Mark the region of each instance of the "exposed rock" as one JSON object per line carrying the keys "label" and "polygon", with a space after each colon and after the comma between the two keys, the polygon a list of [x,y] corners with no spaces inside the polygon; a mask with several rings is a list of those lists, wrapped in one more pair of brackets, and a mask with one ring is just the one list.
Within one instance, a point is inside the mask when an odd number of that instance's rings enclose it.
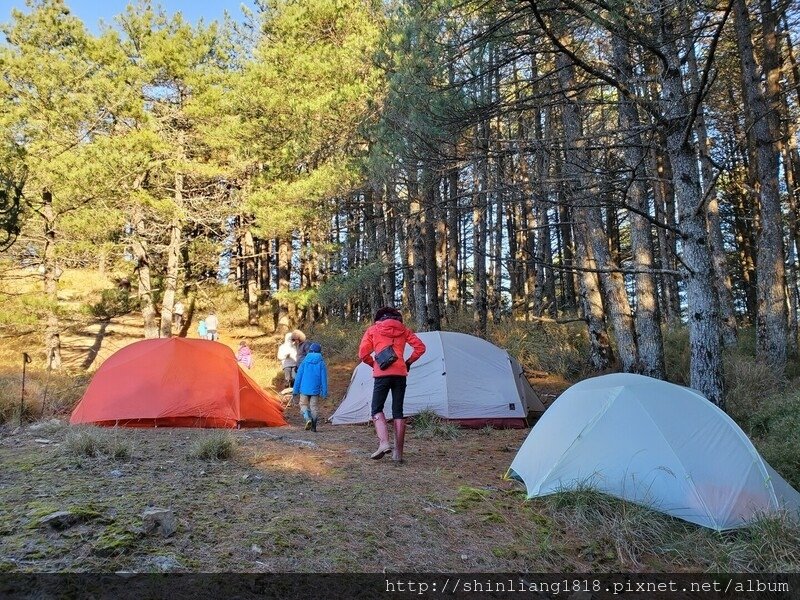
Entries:
{"label": "exposed rock", "polygon": [[259,546],[257,544],[253,544],[250,549],[254,554],[258,554],[259,555],[263,554],[263,549]]}
{"label": "exposed rock", "polygon": [[177,521],[173,511],[169,509],[154,508],[147,508],[142,515],[143,522],[142,533],[149,534],[160,533],[163,537],[168,537],[175,533],[177,529]]}
{"label": "exposed rock", "polygon": [[40,524],[49,526],[55,529],[60,530],[66,529],[76,524],[79,520],[78,516],[69,511],[58,511],[45,516],[40,520]]}
{"label": "exposed rock", "polygon": [[119,469],[115,469],[111,471],[110,470],[109,475],[112,477],[118,478],[123,476],[123,472]]}
{"label": "exposed rock", "polygon": [[163,572],[169,572],[185,568],[178,560],[171,556],[156,556],[151,558],[148,562],[156,571]]}

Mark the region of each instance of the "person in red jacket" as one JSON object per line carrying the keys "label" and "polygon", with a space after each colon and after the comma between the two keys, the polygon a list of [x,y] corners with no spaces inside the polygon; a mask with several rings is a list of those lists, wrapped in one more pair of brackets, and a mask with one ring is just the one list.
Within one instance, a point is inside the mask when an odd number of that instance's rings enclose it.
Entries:
{"label": "person in red jacket", "polygon": [[[389,439],[388,427],[383,409],[390,390],[392,394],[392,415],[395,437],[393,460],[398,463],[403,463],[403,448],[406,425],[403,413],[403,404],[406,388],[407,375],[412,364],[424,354],[426,347],[416,334],[404,325],[400,311],[392,307],[384,307],[375,312],[375,323],[366,330],[359,346],[359,359],[373,368],[374,385],[371,412],[379,442],[379,448],[371,455],[371,459],[380,459],[392,449]],[[403,360],[406,343],[412,347],[412,353],[407,360]]]}

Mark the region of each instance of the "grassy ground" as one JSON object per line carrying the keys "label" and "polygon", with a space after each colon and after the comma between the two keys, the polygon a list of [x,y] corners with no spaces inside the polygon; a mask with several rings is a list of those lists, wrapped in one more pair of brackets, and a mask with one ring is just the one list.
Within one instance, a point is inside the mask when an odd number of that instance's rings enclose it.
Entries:
{"label": "grassy ground", "polygon": [[[57,423],[2,434],[0,441],[0,571],[250,571],[360,572],[441,570],[448,571],[795,571],[800,567],[800,540],[797,529],[777,520],[764,521],[739,532],[719,534],[587,490],[526,502],[521,485],[501,478],[527,431],[464,430],[457,439],[423,438],[410,428],[406,465],[368,459],[375,443],[371,427],[323,426],[317,434],[305,431],[293,410],[288,428],[220,432],[186,429],[122,430],[73,429]],[[169,538],[141,534],[142,514],[149,507],[171,508],[177,516],[177,532]],[[73,511],[79,522],[61,532],[41,522],[43,517],[59,510]],[[232,444],[232,455],[222,460],[198,458],[200,445],[215,447]]]}
{"label": "grassy ground", "polygon": [[[128,315],[101,321],[77,310],[64,335],[66,374],[46,374],[35,351],[26,399],[32,416],[40,416],[45,389],[44,420],[17,428],[14,413],[20,390],[20,351],[36,347],[37,332],[5,338],[0,354],[0,444],[0,571],[305,571],[559,571],[800,571],[800,528],[780,519],[766,519],[740,531],[720,534],[587,490],[527,501],[521,484],[502,477],[529,430],[459,430],[419,423],[409,428],[405,465],[368,459],[376,443],[371,427],[322,425],[318,434],[304,431],[296,407],[288,411],[288,427],[226,432],[187,429],[121,430],[67,427],[62,419],[80,396],[93,370],[113,351],[140,337],[139,319]],[[771,463],[797,486],[798,482],[798,386],[755,364],[744,355],[729,356],[729,408]],[[493,328],[493,337],[523,359],[533,386],[548,404],[574,379],[582,376],[580,331],[541,325]],[[201,298],[198,315],[214,306],[221,316],[222,342],[235,349],[240,339],[248,340],[256,359],[253,375],[264,387],[282,388],[281,372],[274,356],[280,338],[244,324],[243,308],[233,297]],[[348,384],[361,327],[333,322],[306,333],[323,344],[331,373],[330,398],[323,406],[324,415],[331,415]],[[177,518],[177,531],[169,537],[142,534],[142,513],[149,507],[172,508]],[[60,530],[41,521],[55,511],[71,511],[73,524]],[[684,358],[679,341],[669,341],[670,364],[678,371]],[[85,297],[72,294],[75,305],[89,305],[105,284],[90,285]]]}

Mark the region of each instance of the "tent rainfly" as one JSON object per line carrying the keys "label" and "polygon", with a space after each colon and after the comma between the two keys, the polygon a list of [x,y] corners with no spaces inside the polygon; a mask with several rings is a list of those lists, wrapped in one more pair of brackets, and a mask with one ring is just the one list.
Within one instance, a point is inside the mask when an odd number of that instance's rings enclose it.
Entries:
{"label": "tent rainfly", "polygon": [[262,389],[242,370],[230,348],[217,342],[173,337],[162,339],[143,340],[122,348],[106,360],[97,371],[70,419],[71,424],[91,423],[96,425],[138,427],[214,427],[225,428],[278,426],[286,424],[280,401]]}
{"label": "tent rainfly", "polygon": [[[525,427],[529,412],[542,413],[544,407],[529,384],[519,363],[504,350],[483,339],[461,333],[436,331],[418,333],[426,348],[426,353],[412,367],[409,373],[403,412],[410,417],[429,408],[443,418],[456,421],[465,426],[480,427],[487,425],[515,428]],[[354,369],[349,387],[340,405],[330,419],[335,424],[352,424],[369,422],[373,383],[372,368],[362,362]],[[391,419],[391,394],[384,409],[387,418]],[[405,357],[409,356],[412,350],[407,346]]]}
{"label": "tent rainfly", "polygon": [[759,515],[785,510],[796,515],[800,507],[800,494],[764,461],[748,438],[729,416],[694,390],[651,378],[632,374],[612,374],[585,380],[571,387],[557,399],[531,431],[510,466],[509,475],[518,477],[526,484],[528,497],[543,496],[585,485],[606,493],[718,531],[741,527]]}

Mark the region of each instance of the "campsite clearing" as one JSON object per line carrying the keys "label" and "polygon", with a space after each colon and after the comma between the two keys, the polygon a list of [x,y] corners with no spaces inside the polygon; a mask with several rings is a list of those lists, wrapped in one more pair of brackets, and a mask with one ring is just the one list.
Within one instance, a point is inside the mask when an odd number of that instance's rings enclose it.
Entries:
{"label": "campsite clearing", "polygon": [[[289,412],[289,427],[232,431],[163,428],[151,429],[76,428],[49,423],[42,426],[0,430],[0,571],[202,571],[206,572],[339,571],[644,571],[796,569],[800,563],[792,546],[779,541],[765,550],[747,549],[748,531],[725,536],[597,494],[560,495],[526,502],[521,484],[501,478],[529,430],[465,430],[457,440],[422,439],[410,428],[405,465],[397,467],[388,459],[368,460],[375,442],[370,426],[323,426],[318,434],[304,431],[295,409]],[[178,529],[171,537],[141,534],[142,514],[149,507],[173,509]],[[193,458],[195,444],[219,435],[230,436],[238,447],[227,461]],[[71,511],[74,523],[60,530],[42,523],[43,517],[58,511]],[[76,431],[98,443],[98,453],[89,457],[86,443],[76,444]],[[324,412],[330,416],[335,406],[328,402]]]}

